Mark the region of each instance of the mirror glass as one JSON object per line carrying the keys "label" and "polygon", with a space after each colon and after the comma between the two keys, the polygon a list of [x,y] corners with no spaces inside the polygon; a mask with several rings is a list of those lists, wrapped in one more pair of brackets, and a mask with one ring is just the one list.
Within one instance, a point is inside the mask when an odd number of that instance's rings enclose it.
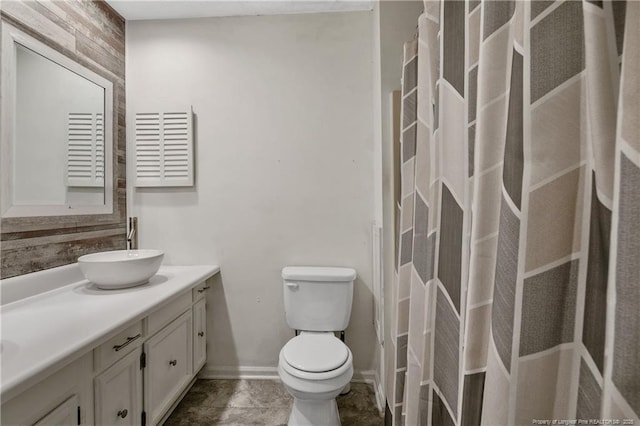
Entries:
{"label": "mirror glass", "polygon": [[16,108],[14,140],[13,205],[82,205],[101,205],[105,204],[104,179],[104,88],[25,47],[17,43],[16,48]]}
{"label": "mirror glass", "polygon": [[86,214],[109,214],[113,212],[113,116],[113,82],[6,22],[2,22],[2,72],[1,121],[2,153],[0,157],[2,179],[0,203],[2,217],[64,216]]}

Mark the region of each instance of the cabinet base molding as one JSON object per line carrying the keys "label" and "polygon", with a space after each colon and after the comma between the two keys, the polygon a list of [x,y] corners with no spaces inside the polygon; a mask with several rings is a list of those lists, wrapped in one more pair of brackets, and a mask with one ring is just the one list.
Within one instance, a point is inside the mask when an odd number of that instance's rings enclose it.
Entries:
{"label": "cabinet base molding", "polygon": [[172,404],[168,410],[163,416],[158,423],[158,425],[163,425],[173,412],[185,396],[193,386],[198,378],[198,377],[194,376],[194,377],[185,388],[181,393],[174,403]]}

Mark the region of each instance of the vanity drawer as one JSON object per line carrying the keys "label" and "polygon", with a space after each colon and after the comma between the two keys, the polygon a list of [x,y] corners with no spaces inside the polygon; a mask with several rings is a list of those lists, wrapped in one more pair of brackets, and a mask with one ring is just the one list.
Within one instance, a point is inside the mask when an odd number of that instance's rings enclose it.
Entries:
{"label": "vanity drawer", "polygon": [[150,337],[165,325],[172,321],[176,318],[191,306],[192,300],[191,292],[185,292],[175,300],[155,311],[148,316],[148,333]]}
{"label": "vanity drawer", "polygon": [[207,291],[210,287],[207,283],[206,281],[205,281],[196,286],[192,291],[193,295],[193,300],[194,302],[200,299],[205,297]]}
{"label": "vanity drawer", "polygon": [[99,371],[109,366],[137,348],[140,347],[145,337],[143,331],[142,322],[138,321],[125,329],[109,340],[94,350],[95,371]]}

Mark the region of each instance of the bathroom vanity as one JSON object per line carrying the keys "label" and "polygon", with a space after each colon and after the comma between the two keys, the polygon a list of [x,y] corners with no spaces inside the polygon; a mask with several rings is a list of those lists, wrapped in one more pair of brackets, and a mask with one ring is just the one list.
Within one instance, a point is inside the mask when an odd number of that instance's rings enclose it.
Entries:
{"label": "bathroom vanity", "polygon": [[[121,290],[102,290],[84,279],[51,288],[46,278],[79,277],[76,264],[5,280],[1,288],[5,304],[0,309],[2,327],[1,424],[6,425],[155,425],[163,422],[195,380],[196,375],[206,361],[206,293],[212,284],[210,278],[219,272],[218,266],[163,266],[145,285]],[[21,283],[34,294],[15,295]]]}

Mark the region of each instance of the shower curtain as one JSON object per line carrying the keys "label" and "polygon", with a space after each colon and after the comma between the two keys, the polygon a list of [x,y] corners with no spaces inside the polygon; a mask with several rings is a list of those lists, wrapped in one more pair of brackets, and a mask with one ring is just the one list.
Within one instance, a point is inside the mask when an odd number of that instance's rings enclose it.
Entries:
{"label": "shower curtain", "polygon": [[388,421],[395,425],[640,424],[640,208],[640,1],[426,1],[423,15],[419,18],[417,39],[405,45],[402,86],[401,137],[401,200],[398,210],[398,242],[391,346],[387,387]]}

